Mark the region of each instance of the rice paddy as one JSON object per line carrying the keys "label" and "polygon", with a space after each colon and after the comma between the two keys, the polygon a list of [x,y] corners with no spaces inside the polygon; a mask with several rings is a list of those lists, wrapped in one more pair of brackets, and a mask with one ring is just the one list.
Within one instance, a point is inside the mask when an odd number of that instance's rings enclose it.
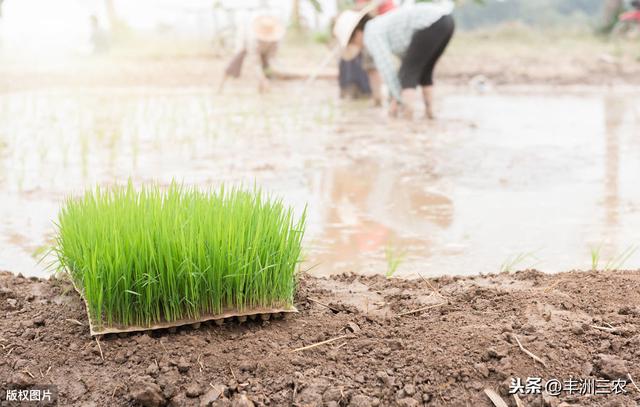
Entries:
{"label": "rice paddy", "polygon": [[[634,137],[637,91],[604,93],[596,88],[558,97],[552,89],[534,95],[519,91],[495,92],[489,95],[471,95],[461,90],[445,90],[443,111],[456,112],[429,133],[421,122],[399,126],[380,119],[375,111],[336,102],[333,87],[318,87],[294,106],[283,95],[298,90],[296,82],[286,83],[277,91],[255,98],[221,96],[209,88],[160,87],[117,89],[64,89],[7,93],[0,97],[0,189],[2,193],[0,232],[5,238],[0,246],[0,270],[18,270],[28,276],[48,277],[48,271],[37,262],[43,246],[50,248],[55,232],[51,226],[65,197],[96,185],[105,185],[131,178],[136,186],[156,182],[166,186],[176,176],[189,185],[240,185],[251,182],[277,194],[300,213],[306,201],[314,202],[308,211],[305,247],[313,274],[326,275],[359,269],[364,273],[386,273],[385,244],[389,241],[408,254],[393,276],[407,277],[470,273],[472,269],[496,273],[504,260],[508,269],[516,255],[536,250],[545,271],[561,271],[574,268],[591,269],[590,248],[602,241],[598,269],[602,269],[631,245],[636,245],[640,213],[633,204],[639,199],[634,176],[640,169]],[[585,120],[576,124],[567,122],[565,111],[576,108]],[[638,268],[640,249],[625,262],[625,267]],[[495,111],[513,112],[497,123],[491,120]],[[511,269],[537,264],[529,258]],[[389,139],[389,130],[403,138]],[[544,207],[533,197],[544,196]],[[578,193],[571,188],[577,183],[582,187]],[[505,202],[504,208],[491,202]]]}
{"label": "rice paddy", "polygon": [[248,191],[236,188],[205,191],[180,185],[174,182],[166,190],[152,185],[136,189],[131,185],[89,190],[80,198],[68,198],[58,216],[55,252],[60,267],[68,272],[76,287],[85,298],[92,323],[99,328],[106,326],[150,326],[157,323],[185,320],[197,320],[204,315],[218,314],[231,309],[242,311],[253,308],[291,307],[296,289],[298,267],[305,224],[306,209],[297,220],[292,209],[258,190]]}

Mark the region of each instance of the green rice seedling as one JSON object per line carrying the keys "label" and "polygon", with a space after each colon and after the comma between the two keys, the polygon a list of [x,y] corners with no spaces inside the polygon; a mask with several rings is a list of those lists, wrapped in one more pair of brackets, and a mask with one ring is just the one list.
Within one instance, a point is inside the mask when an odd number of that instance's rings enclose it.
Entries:
{"label": "green rice seedling", "polygon": [[631,246],[626,249],[619,255],[614,257],[607,262],[604,269],[606,271],[618,270],[622,269],[625,263],[635,254],[638,249],[638,246]]}
{"label": "green rice seedling", "polygon": [[600,260],[601,255],[600,254],[602,245],[601,245],[596,248],[592,248],[591,251],[591,270],[594,271],[598,270],[598,268]]}
{"label": "green rice seedling", "polygon": [[390,244],[388,244],[385,249],[385,256],[387,263],[387,270],[385,274],[387,279],[391,278],[395,273],[402,262],[404,262],[406,255],[406,251],[397,249],[397,248]]}
{"label": "green rice seedling", "polygon": [[36,259],[39,263],[43,261],[47,254],[51,251],[49,246],[45,245],[40,245],[33,250],[31,254],[32,258]]}
{"label": "green rice seedling", "polygon": [[205,192],[173,183],[165,190],[152,186],[136,190],[130,182],[126,187],[97,188],[86,192],[82,198],[69,198],[59,212],[55,249],[59,267],[66,270],[86,301],[91,321],[99,331],[104,327],[150,326],[158,323],[191,320],[232,310],[241,311],[262,308],[291,308],[297,283],[297,272],[305,223],[306,209],[298,220],[294,219],[293,211],[278,200],[265,196],[258,188],[251,192],[223,188]]}
{"label": "green rice seedling", "polygon": [[528,259],[536,261],[528,267],[533,267],[540,262],[539,261],[533,252],[523,252],[509,257],[504,261],[500,267],[500,273],[510,273],[516,270],[515,268],[524,263]]}

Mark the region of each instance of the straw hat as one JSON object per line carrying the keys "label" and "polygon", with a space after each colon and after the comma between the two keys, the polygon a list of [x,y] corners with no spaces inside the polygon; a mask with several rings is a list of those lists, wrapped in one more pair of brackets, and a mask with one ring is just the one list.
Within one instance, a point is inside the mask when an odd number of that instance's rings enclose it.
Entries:
{"label": "straw hat", "polygon": [[339,14],[334,24],[333,32],[338,41],[339,45],[343,48],[347,47],[355,29],[365,15],[371,12],[376,6],[376,2],[373,2],[359,11],[346,10]]}
{"label": "straw hat", "polygon": [[259,15],[254,18],[252,24],[252,30],[257,40],[268,42],[276,42],[282,39],[285,34],[285,28],[283,23],[276,17],[269,15]]}

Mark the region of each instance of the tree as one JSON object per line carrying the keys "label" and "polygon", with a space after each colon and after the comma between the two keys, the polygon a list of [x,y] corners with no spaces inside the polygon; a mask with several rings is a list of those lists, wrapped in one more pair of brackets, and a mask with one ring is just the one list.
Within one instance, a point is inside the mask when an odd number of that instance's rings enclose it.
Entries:
{"label": "tree", "polygon": [[623,0],[605,0],[603,7],[603,17],[601,25],[601,31],[604,33],[609,33],[613,29],[617,22],[620,14],[624,9],[624,5]]}
{"label": "tree", "polygon": [[105,0],[105,4],[110,27],[113,31],[117,26],[118,24],[118,20],[116,12],[115,5],[113,0]]}
{"label": "tree", "polygon": [[[292,28],[300,30],[302,26],[301,20],[300,5],[301,5],[300,0],[293,0],[292,5],[291,20],[291,24]],[[322,13],[322,7],[319,0],[305,0],[310,4],[317,13]]]}

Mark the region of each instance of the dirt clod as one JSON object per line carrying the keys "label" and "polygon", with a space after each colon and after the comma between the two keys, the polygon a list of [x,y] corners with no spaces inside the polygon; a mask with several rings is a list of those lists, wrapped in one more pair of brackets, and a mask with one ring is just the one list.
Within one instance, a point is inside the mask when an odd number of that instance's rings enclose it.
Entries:
{"label": "dirt clod", "polygon": [[34,318],[32,321],[33,325],[37,327],[40,327],[45,325],[46,321],[43,316],[41,316]]}
{"label": "dirt clod", "polygon": [[25,388],[34,384],[34,380],[27,374],[23,372],[19,372],[15,374],[11,378],[10,382],[20,388]]}
{"label": "dirt clod", "polygon": [[346,330],[350,331],[348,332],[356,333],[360,332],[361,329],[360,328],[357,324],[353,322],[349,322],[346,327]]}
{"label": "dirt clod", "polygon": [[393,378],[389,376],[388,372],[382,371],[377,371],[376,376],[384,385],[388,387],[392,387],[394,382]]}
{"label": "dirt clod", "polygon": [[420,404],[417,399],[406,397],[401,399],[397,402],[398,407],[416,407],[420,405]]}
{"label": "dirt clod", "polygon": [[618,379],[627,379],[627,373],[629,370],[626,361],[618,356],[614,355],[604,354],[599,354],[596,360],[596,366],[601,376],[607,379],[613,380]]}
{"label": "dirt clod", "polygon": [[492,347],[491,347],[487,349],[487,360],[488,360],[492,358],[497,359],[501,359],[507,356],[507,355],[504,351],[500,351]]}
{"label": "dirt clod", "polygon": [[254,407],[254,404],[246,395],[242,394],[244,395],[239,395],[234,398],[231,405],[233,407]]}
{"label": "dirt clod", "polygon": [[357,394],[351,398],[351,400],[349,404],[350,407],[370,407],[373,405],[373,401],[367,396],[361,394]]}
{"label": "dirt clod", "polygon": [[238,367],[238,369],[242,372],[251,372],[255,370],[256,368],[256,364],[253,362],[248,361],[244,361],[243,363],[242,361]]}
{"label": "dirt clod", "polygon": [[180,358],[176,364],[176,366],[179,372],[184,374],[188,372],[190,368],[190,364],[188,363],[184,357],[180,357]]}
{"label": "dirt clod", "polygon": [[325,403],[332,402],[339,402],[343,397],[343,389],[339,387],[329,387],[324,393],[322,397],[322,399]]}
{"label": "dirt clod", "polygon": [[414,385],[408,384],[403,388],[405,394],[408,396],[413,396],[416,394],[416,390]]}
{"label": "dirt clod", "polygon": [[145,371],[146,374],[150,376],[155,377],[158,375],[159,371],[158,365],[155,363],[151,363],[147,368]]}
{"label": "dirt clod", "polygon": [[132,386],[130,392],[130,398],[141,405],[147,407],[158,407],[164,405],[166,401],[161,389],[156,383],[148,381],[138,381]]}
{"label": "dirt clod", "polygon": [[200,401],[200,407],[208,407],[212,406],[215,401],[224,398],[225,393],[226,389],[226,386],[218,384],[219,385],[211,385],[209,389],[201,396]]}
{"label": "dirt clod", "polygon": [[202,390],[199,384],[195,383],[193,383],[187,387],[186,392],[187,397],[194,398],[199,396],[202,392]]}

